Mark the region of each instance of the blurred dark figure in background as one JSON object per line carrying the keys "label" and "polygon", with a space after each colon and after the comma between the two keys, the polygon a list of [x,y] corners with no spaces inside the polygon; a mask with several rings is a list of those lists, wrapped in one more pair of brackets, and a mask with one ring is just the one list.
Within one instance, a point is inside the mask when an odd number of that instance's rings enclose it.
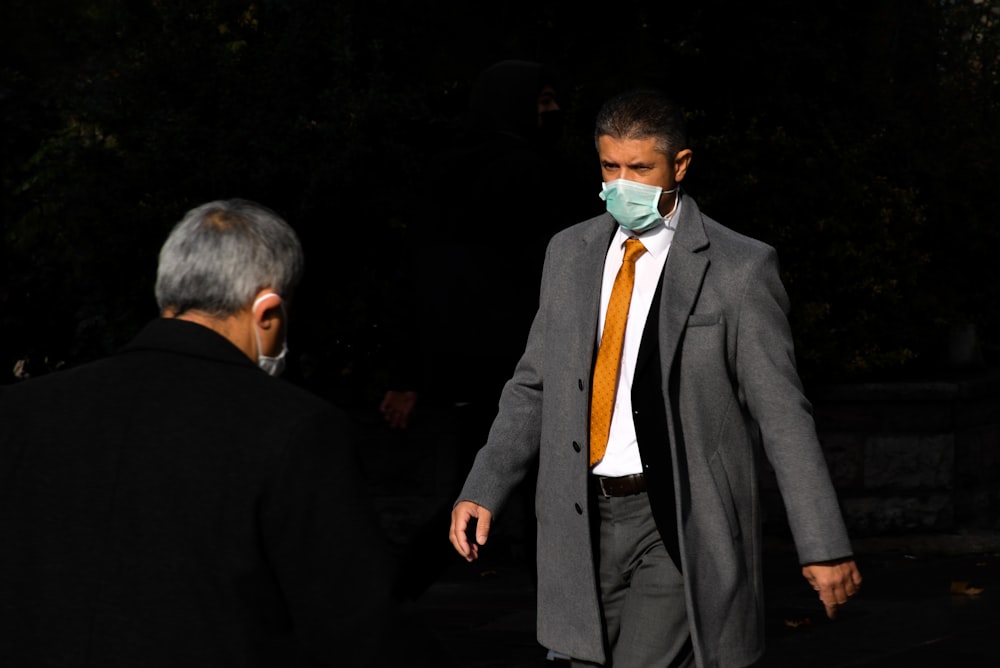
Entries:
{"label": "blurred dark figure in background", "polygon": [[[530,324],[538,303],[538,288],[546,243],[551,236],[579,216],[584,191],[596,208],[603,203],[585,187],[587,182],[563,150],[559,74],[536,62],[505,59],[480,72],[471,89],[467,121],[455,138],[440,148],[429,162],[417,235],[420,241],[414,255],[417,294],[412,299],[414,311],[405,318],[406,341],[395,352],[399,358],[396,383],[386,394],[380,408],[390,427],[406,428],[414,412],[434,412],[456,427],[454,485],[441,494],[452,501],[480,446],[485,442],[501,391],[523,351],[520,335]],[[450,514],[450,501],[414,545],[412,594],[416,594],[455,559],[445,537]],[[518,553],[534,558],[534,515],[522,527],[509,526],[526,544]],[[521,499],[526,516],[533,510],[530,499]]]}
{"label": "blurred dark figure in background", "polygon": [[0,388],[0,655],[2,666],[230,666],[249,667],[398,665],[388,651],[405,651],[408,666],[421,659],[413,642],[383,642],[383,635],[412,637],[391,597],[394,568],[356,465],[350,425],[340,410],[281,379],[290,298],[303,269],[302,249],[292,228],[274,213],[251,202],[228,199],[193,208],[173,230],[161,251],[155,292],[161,312],[129,345],[109,358]]}

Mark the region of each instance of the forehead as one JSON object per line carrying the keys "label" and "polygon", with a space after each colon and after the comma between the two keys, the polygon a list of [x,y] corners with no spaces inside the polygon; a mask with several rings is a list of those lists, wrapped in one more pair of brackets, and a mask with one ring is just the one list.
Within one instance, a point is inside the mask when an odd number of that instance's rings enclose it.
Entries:
{"label": "forehead", "polygon": [[656,150],[656,138],[650,137],[639,139],[618,139],[605,134],[598,138],[598,152],[602,162],[611,162],[623,165],[629,165],[643,163],[654,163],[666,160],[666,156]]}

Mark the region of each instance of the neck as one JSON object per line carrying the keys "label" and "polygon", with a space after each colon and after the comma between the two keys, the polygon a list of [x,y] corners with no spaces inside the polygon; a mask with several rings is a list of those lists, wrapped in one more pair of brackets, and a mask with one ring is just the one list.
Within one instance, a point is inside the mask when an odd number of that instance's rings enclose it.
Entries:
{"label": "neck", "polygon": [[678,187],[671,191],[663,191],[662,198],[658,210],[664,218],[668,217],[673,214],[676,209],[680,192]]}
{"label": "neck", "polygon": [[238,348],[252,360],[256,362],[257,356],[256,343],[252,334],[252,325],[249,321],[253,316],[247,308],[235,314],[221,318],[214,316],[202,311],[194,310],[178,314],[169,308],[160,313],[162,317],[188,321],[204,326],[223,336]]}

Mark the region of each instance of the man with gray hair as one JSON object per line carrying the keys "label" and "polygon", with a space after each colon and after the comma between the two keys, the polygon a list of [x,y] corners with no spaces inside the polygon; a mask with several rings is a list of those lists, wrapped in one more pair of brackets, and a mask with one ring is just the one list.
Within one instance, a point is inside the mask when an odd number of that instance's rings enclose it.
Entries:
{"label": "man with gray hair", "polygon": [[0,401],[0,666],[351,666],[388,665],[387,646],[377,636],[400,621],[391,600],[391,563],[354,460],[347,420],[333,405],[272,376],[281,372],[288,324],[285,304],[303,273],[302,249],[292,228],[272,211],[246,200],[209,202],[190,211],[173,229],[160,254],[155,294],[161,311],[122,351],[106,359],[2,388]]}

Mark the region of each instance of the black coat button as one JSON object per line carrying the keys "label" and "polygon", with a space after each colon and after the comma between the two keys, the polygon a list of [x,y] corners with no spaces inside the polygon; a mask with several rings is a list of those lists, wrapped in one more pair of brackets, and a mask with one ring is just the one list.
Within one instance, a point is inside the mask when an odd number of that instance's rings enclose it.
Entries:
{"label": "black coat button", "polygon": [[572,444],[573,449],[578,453],[581,451],[581,447],[579,443],[575,441]]}
{"label": "black coat button", "polygon": [[578,386],[579,390],[583,391],[584,387],[584,385],[582,379],[578,379]]}
{"label": "black coat button", "polygon": [[576,512],[580,515],[581,515],[583,514],[583,510],[579,503],[574,504]]}

